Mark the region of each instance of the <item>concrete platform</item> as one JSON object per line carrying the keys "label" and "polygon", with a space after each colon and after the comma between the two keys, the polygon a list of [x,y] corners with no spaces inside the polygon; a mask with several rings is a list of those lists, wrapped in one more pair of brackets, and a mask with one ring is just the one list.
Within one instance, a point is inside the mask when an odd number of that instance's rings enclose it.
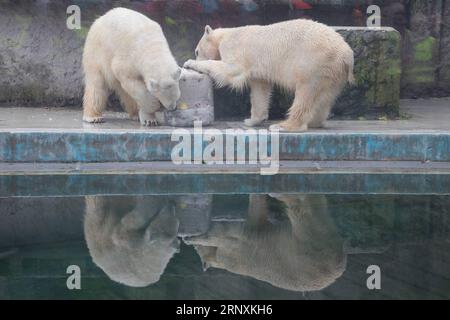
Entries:
{"label": "concrete platform", "polygon": [[[17,108],[0,108],[0,161],[5,162],[128,162],[151,161],[170,161],[172,148],[179,142],[170,140],[174,128],[169,127],[143,128],[139,123],[127,119],[124,113],[107,113],[105,124],[89,124],[81,122],[81,110]],[[305,133],[280,133],[280,160],[303,161],[450,161],[450,99],[417,100],[402,101],[402,111],[404,120],[390,121],[328,121],[326,129],[312,130]],[[212,127],[220,129],[231,128],[247,129],[242,122],[217,122]]]}
{"label": "concrete platform", "polygon": [[[107,132],[167,132],[173,129],[172,127],[159,127],[153,128],[143,127],[136,121],[130,121],[125,113],[117,112],[109,112],[105,113],[106,122],[102,124],[91,124],[83,122],[80,109],[62,108],[28,108],[15,107],[11,108],[0,108],[0,132],[26,131],[40,129],[35,131],[52,131],[56,129],[64,129],[64,132],[98,132],[99,130]],[[357,133],[398,132],[416,130],[426,133],[450,132],[450,98],[434,99],[401,100],[402,120],[380,121],[352,120],[342,121],[336,120],[328,121],[326,129],[308,130],[309,134],[326,133]],[[222,128],[235,127],[246,128],[242,122],[222,122],[215,123],[212,127]]]}

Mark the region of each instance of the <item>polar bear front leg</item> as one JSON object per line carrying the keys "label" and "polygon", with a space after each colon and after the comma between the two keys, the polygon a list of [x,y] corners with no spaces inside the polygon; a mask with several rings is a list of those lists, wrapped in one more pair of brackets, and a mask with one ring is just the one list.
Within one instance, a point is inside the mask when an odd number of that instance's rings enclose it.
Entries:
{"label": "polar bear front leg", "polygon": [[146,126],[155,126],[158,124],[155,116],[155,112],[160,109],[160,105],[159,100],[152,96],[145,86],[143,81],[136,79],[132,79],[128,78],[121,80],[121,85],[124,90],[135,100],[138,106],[139,110],[139,118],[141,125]]}
{"label": "polar bear front leg", "polygon": [[189,60],[184,63],[183,67],[187,69],[191,69],[196,71],[202,73],[206,74],[213,78],[217,86],[221,87],[226,86],[230,86],[236,89],[241,89],[245,86],[247,79],[246,73],[244,72],[244,68],[237,65],[226,63],[222,61],[214,60],[204,60],[200,61],[194,60]]}
{"label": "polar bear front leg", "polygon": [[160,109],[160,104],[159,100],[155,97],[148,93],[148,95],[146,96],[144,101],[142,107],[139,107],[139,118],[141,125],[146,126],[157,126],[158,124],[155,113],[157,111]]}
{"label": "polar bear front leg", "polygon": [[272,86],[267,82],[259,80],[251,80],[250,83],[251,94],[250,92],[251,100],[251,118],[244,121],[245,125],[250,127],[259,125],[263,122],[268,119],[268,115],[269,109]]}
{"label": "polar bear front leg", "polygon": [[155,114],[156,113],[151,113],[144,109],[140,109],[139,112],[139,120],[142,126],[157,126],[158,124]]}

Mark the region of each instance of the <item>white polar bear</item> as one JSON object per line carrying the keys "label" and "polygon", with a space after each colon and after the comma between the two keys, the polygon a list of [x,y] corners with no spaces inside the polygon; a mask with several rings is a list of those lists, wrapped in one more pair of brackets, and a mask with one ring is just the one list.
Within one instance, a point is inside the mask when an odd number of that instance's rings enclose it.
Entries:
{"label": "white polar bear", "polygon": [[219,86],[230,86],[238,90],[248,85],[251,90],[251,118],[244,121],[247,126],[255,126],[267,119],[272,86],[274,84],[295,92],[294,102],[290,108],[288,119],[276,126],[281,129],[305,131],[310,127],[322,127],[335,100],[347,82],[354,83],[353,71],[354,59],[353,52],[342,36],[326,25],[308,20],[297,19],[265,26],[246,26],[234,28],[221,28],[213,30],[208,25],[196,49],[197,60],[188,60],[183,66],[210,75]]}
{"label": "white polar bear", "polygon": [[277,221],[271,217],[271,208],[266,195],[250,195],[247,219],[244,223],[225,221],[216,221],[212,223],[208,233],[198,236],[183,238],[186,244],[193,245],[201,258],[205,269],[209,267],[224,269],[237,274],[248,276],[267,282],[277,287],[293,291],[316,291],[326,288],[340,278],[346,269],[347,256],[344,250],[344,240],[340,235],[329,213],[326,198],[322,195],[274,195],[285,207],[286,219],[281,219]]}
{"label": "white polar bear", "polygon": [[113,196],[86,196],[86,213],[84,221],[84,227],[86,242],[93,260],[112,280],[134,287],[143,287],[158,282],[171,258],[179,251],[179,241],[177,237],[179,222],[175,215],[174,208],[168,197],[154,196],[139,196],[135,197]]}
{"label": "white polar bear", "polygon": [[179,79],[182,71],[177,64],[170,50],[166,39],[159,24],[139,13],[125,8],[116,8],[111,10],[94,22],[88,33],[83,54],[83,66],[85,77],[85,87],[83,107],[83,120],[89,122],[103,122],[102,113],[105,109],[109,91],[114,90],[118,95],[125,109],[134,120],[138,115],[142,125],[153,125],[158,124],[154,114],[160,107],[160,103],[169,110],[176,109],[176,101],[180,98]]}

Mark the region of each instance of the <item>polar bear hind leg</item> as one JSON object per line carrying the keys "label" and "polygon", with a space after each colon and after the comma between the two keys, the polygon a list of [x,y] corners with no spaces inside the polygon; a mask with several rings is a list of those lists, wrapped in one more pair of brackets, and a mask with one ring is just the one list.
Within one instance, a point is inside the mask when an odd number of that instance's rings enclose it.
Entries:
{"label": "polar bear hind leg", "polygon": [[283,131],[307,131],[308,125],[313,118],[314,114],[314,108],[318,99],[318,95],[317,88],[310,84],[299,85],[295,91],[295,95],[293,103],[288,112],[288,119],[278,124],[271,126],[271,129],[279,129]]}
{"label": "polar bear hind leg", "polygon": [[323,128],[332,108],[344,85],[339,86],[335,83],[327,86],[325,85],[321,91],[320,95],[317,102],[315,109],[314,115],[311,121],[308,125],[311,128]]}
{"label": "polar bear hind leg", "polygon": [[100,72],[95,72],[91,71],[85,75],[85,90],[83,100],[83,120],[87,122],[94,123],[99,123],[104,121],[102,114],[106,107],[107,100],[109,93],[109,91],[105,80]]}
{"label": "polar bear hind leg", "polygon": [[319,128],[323,127],[325,122],[336,99],[345,84],[336,83],[336,81],[325,78],[322,78],[317,81],[311,81],[298,86],[295,92],[295,97],[293,103],[288,112],[288,119],[276,125],[273,125],[272,128],[277,128],[281,130],[294,131],[307,131],[308,127],[315,128]]}

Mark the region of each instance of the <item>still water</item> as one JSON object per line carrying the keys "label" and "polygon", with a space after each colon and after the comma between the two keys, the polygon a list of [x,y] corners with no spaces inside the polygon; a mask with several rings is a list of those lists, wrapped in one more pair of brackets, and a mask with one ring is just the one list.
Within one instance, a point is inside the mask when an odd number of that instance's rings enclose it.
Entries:
{"label": "still water", "polygon": [[[0,299],[294,299],[450,299],[450,196],[395,195],[227,194],[185,194],[181,195],[53,197],[34,197],[0,198]],[[81,290],[69,290],[66,283],[69,276],[66,271],[70,265],[79,266],[81,274]],[[367,268],[373,265],[380,267],[381,290],[369,290],[367,286]]]}

